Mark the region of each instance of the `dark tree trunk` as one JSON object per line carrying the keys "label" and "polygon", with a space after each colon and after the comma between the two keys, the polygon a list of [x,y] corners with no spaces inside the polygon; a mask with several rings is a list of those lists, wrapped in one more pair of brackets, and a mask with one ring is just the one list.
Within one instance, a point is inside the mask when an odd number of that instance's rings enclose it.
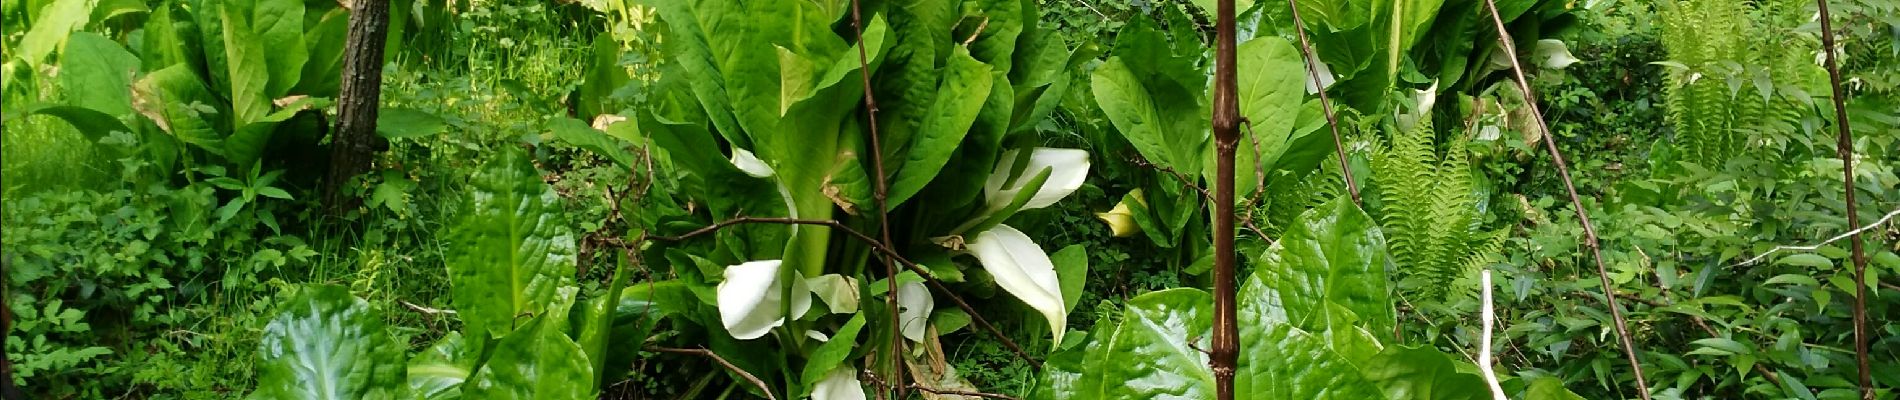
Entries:
{"label": "dark tree trunk", "polygon": [[1215,301],[1210,363],[1216,379],[1217,399],[1222,400],[1235,399],[1235,378],[1238,350],[1238,328],[1236,315],[1235,184],[1235,154],[1239,139],[1239,117],[1237,95],[1235,6],[1233,0],[1219,0],[1217,4],[1212,125],[1216,147],[1217,166],[1214,199],[1213,241],[1215,254],[1214,273],[1214,291]]}
{"label": "dark tree trunk", "polygon": [[333,134],[330,169],[326,176],[323,195],[332,213],[352,209],[359,200],[344,193],[350,179],[369,170],[376,152],[387,148],[387,142],[375,133],[378,112],[389,12],[389,0],[354,0],[351,12],[343,62],[337,121]]}

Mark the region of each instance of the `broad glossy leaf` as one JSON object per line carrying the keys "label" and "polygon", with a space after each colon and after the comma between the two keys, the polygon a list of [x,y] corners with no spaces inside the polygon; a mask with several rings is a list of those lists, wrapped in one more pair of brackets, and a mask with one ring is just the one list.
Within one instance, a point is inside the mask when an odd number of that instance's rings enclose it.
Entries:
{"label": "broad glossy leaf", "polygon": [[411,396],[419,400],[442,400],[461,398],[461,387],[472,371],[473,355],[467,353],[469,350],[459,332],[450,332],[428,348],[415,356],[409,361],[407,369],[407,381]]}
{"label": "broad glossy leaf", "polygon": [[1200,172],[1209,132],[1202,93],[1168,80],[1145,79],[1131,70],[1123,55],[1110,59],[1095,70],[1092,80],[1093,93],[1103,112],[1144,158],[1159,167],[1168,168],[1187,176],[1197,176]]}
{"label": "broad glossy leaf", "polygon": [[98,34],[89,32],[78,32],[70,37],[61,58],[59,78],[61,85],[72,105],[93,109],[115,117],[126,117],[132,115],[131,98],[131,83],[133,75],[140,70],[140,61],[114,41]]}
{"label": "broad glossy leaf", "polygon": [[[219,8],[221,12],[221,29],[223,50],[226,61],[224,68],[229,84],[226,98],[230,100],[233,125],[240,126],[259,121],[271,112],[271,97],[269,92],[271,76],[264,45],[260,37],[251,30],[247,15],[231,4]],[[226,154],[236,165],[248,165],[259,154]]]}
{"label": "broad glossy leaf", "polygon": [[553,301],[556,289],[574,274],[575,264],[574,238],[561,211],[560,201],[553,189],[542,182],[539,173],[522,151],[510,148],[485,165],[469,181],[469,196],[462,208],[460,219],[448,234],[449,247],[448,262],[454,304],[471,337],[499,337],[513,331],[517,317],[541,314]]}
{"label": "broad glossy leaf", "polygon": [[1207,340],[1211,334],[1212,296],[1198,289],[1179,288],[1148,293],[1128,300],[1123,319],[1115,331],[1113,338],[1101,351],[1107,351],[1106,363],[1088,366],[1101,369],[1104,399],[1208,399],[1214,397],[1214,376],[1208,365],[1208,356],[1198,349],[1208,348]]}
{"label": "broad glossy leaf", "polygon": [[1547,376],[1538,378],[1532,380],[1523,398],[1527,400],[1584,400],[1584,398],[1565,388],[1562,379]]}
{"label": "broad glossy leaf", "polygon": [[131,132],[130,128],[118,119],[97,110],[83,107],[45,104],[29,106],[24,114],[31,115],[45,115],[58,118],[73,126],[78,132],[93,140],[104,137],[111,132]]}
{"label": "broad glossy leaf", "polygon": [[217,101],[187,64],[178,64],[148,74],[134,84],[133,105],[138,112],[154,121],[160,128],[182,142],[196,146],[214,154],[223,154],[222,136],[218,133],[215,122],[223,120],[216,113],[221,111],[211,106]]}
{"label": "broad glossy leaf", "polygon": [[1071,245],[1052,254],[1051,258],[1056,270],[1062,295],[1065,313],[1073,310],[1083,294],[1089,268],[1086,248],[1081,245]]}
{"label": "broad glossy leaf", "polygon": [[267,67],[267,83],[264,94],[268,100],[284,97],[300,82],[304,65],[311,56],[305,42],[305,2],[301,0],[256,0],[250,22],[254,35],[261,45],[260,49],[266,49],[271,53],[262,59]]}
{"label": "broad glossy leaf", "polygon": [[548,128],[553,132],[555,137],[567,143],[601,155],[623,168],[633,168],[635,157],[626,147],[627,143],[590,126],[585,122],[571,118],[560,117],[548,121]]}
{"label": "broad glossy leaf", "polygon": [[1362,366],[1365,376],[1383,390],[1387,399],[1448,400],[1481,400],[1490,398],[1488,386],[1481,376],[1459,372],[1458,366],[1447,354],[1429,347],[1392,346],[1385,349]]}
{"label": "broad glossy leaf", "polygon": [[574,400],[595,399],[597,391],[593,381],[594,374],[584,352],[563,330],[564,326],[551,322],[545,315],[526,320],[521,329],[509,334],[496,344],[489,359],[463,386],[464,398],[507,400]]}
{"label": "broad glossy leaf", "polygon": [[[1235,192],[1242,197],[1252,193],[1260,182],[1259,169],[1272,167],[1286,149],[1301,108],[1305,75],[1303,58],[1288,40],[1277,37],[1261,37],[1240,44],[1236,51],[1237,63],[1242,67],[1238,72],[1238,100],[1242,117],[1250,123],[1239,132],[1242,136],[1235,157]],[[1203,177],[1208,182],[1219,181],[1214,175],[1215,158],[1213,148],[1205,150]]]}
{"label": "broad glossy leaf", "polygon": [[935,178],[969,132],[993,87],[993,68],[970,57],[967,48],[958,46],[951,55],[941,73],[941,83],[935,95],[938,100],[929,105],[919,124],[913,141],[908,144],[908,149],[900,153],[887,152],[887,154],[902,154],[903,162],[894,175],[889,190],[887,206],[893,209],[923,189],[925,185]]}
{"label": "broad glossy leaf", "polygon": [[[1243,332],[1240,341],[1242,365],[1237,374],[1236,384],[1241,400],[1348,399],[1377,399],[1384,398],[1378,386],[1363,375],[1347,357],[1335,351],[1337,347],[1322,336],[1312,334],[1282,322],[1274,321],[1249,321],[1244,315],[1239,322],[1244,326],[1257,326],[1252,334]],[[1407,396],[1393,399],[1412,399]]]}
{"label": "broad glossy leaf", "polygon": [[35,69],[56,49],[67,40],[70,34],[86,25],[98,0],[57,0],[38,11],[38,17],[18,44],[19,56]]}
{"label": "broad glossy leaf", "polygon": [[154,71],[181,63],[188,64],[194,72],[201,69],[204,61],[202,48],[197,45],[198,31],[192,19],[181,11],[174,11],[178,8],[174,2],[167,1],[154,7],[143,28],[140,56],[144,71]]}
{"label": "broad glossy leaf", "polygon": [[258,390],[252,397],[271,399],[392,399],[401,391],[404,376],[403,347],[395,342],[385,330],[382,316],[371,308],[368,303],[351,295],[348,289],[338,286],[323,285],[299,288],[289,301],[282,304],[278,315],[265,327],[258,354]]}
{"label": "broad glossy leaf", "polygon": [[348,9],[338,8],[322,15],[318,23],[304,34],[304,43],[307,48],[308,59],[304,64],[301,77],[291,92],[313,96],[336,97],[340,89],[342,57],[348,29]]}
{"label": "broad glossy leaf", "polygon": [[1241,320],[1286,321],[1301,329],[1316,332],[1357,325],[1371,332],[1390,332],[1396,321],[1385,271],[1386,257],[1384,237],[1375,223],[1347,199],[1342,197],[1302,214],[1256,263],[1255,271],[1239,293]]}
{"label": "broad glossy leaf", "polygon": [[630,79],[625,69],[619,65],[620,53],[619,43],[609,34],[600,34],[595,37],[592,44],[592,56],[587,65],[587,71],[583,82],[578,89],[578,105],[579,117],[588,118],[616,111],[607,109],[607,102],[613,93]]}
{"label": "broad glossy leaf", "polygon": [[846,360],[857,346],[857,338],[861,330],[866,323],[866,318],[861,314],[855,314],[847,323],[831,336],[829,340],[817,347],[808,358],[800,376],[802,387],[813,388],[819,382],[825,378],[827,372],[844,365]]}

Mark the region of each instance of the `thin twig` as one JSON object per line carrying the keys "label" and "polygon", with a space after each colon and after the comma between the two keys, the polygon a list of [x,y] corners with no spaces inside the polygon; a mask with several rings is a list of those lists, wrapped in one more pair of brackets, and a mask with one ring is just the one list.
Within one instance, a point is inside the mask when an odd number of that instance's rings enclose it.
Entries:
{"label": "thin twig", "polygon": [[1355,204],[1363,205],[1358,187],[1352,174],[1345,151],[1338,121],[1325,88],[1320,85],[1322,81],[1318,71],[1320,61],[1313,54],[1313,47],[1306,35],[1302,18],[1295,0],[1288,0],[1296,35],[1301,45],[1301,50],[1308,75],[1312,80],[1335,144],[1335,152],[1341,169],[1342,177]]}
{"label": "thin twig", "polygon": [[1778,246],[1746,261],[1729,266],[1731,267],[1746,266],[1759,262],[1771,254],[1782,251],[1814,251],[1834,242],[1856,236],[1861,233],[1880,226],[1900,215],[1900,209],[1895,209],[1874,222],[1835,236],[1815,244],[1803,246]]}
{"label": "thin twig", "polygon": [[407,308],[423,314],[432,315],[457,315],[456,310],[446,310],[417,305],[406,301],[399,300],[398,302]]}
{"label": "thin twig", "polygon": [[[1644,400],[1650,400],[1649,388],[1625,319],[1613,295],[1615,291],[1604,263],[1599,239],[1568,171],[1568,167],[1554,140],[1544,140],[1548,152],[1557,168],[1585,234],[1585,244],[1590,250],[1594,259],[1601,287],[1606,294],[1605,299],[1624,353],[1631,368],[1639,397]],[[1493,0],[1485,0],[1485,5],[1498,32],[1498,40],[1505,55],[1510,61],[1515,81],[1532,115],[1540,134],[1548,138],[1551,134],[1537,103],[1520,62],[1514,44]]]}
{"label": "thin twig", "polygon": [[[859,71],[862,80],[863,102],[867,113],[871,161],[874,167],[876,191],[874,197],[881,240],[877,243],[886,248],[893,246],[888,219],[888,209],[886,205],[888,190],[877,119],[878,107],[873,94],[868,67],[868,57],[863,35],[860,0],[852,0],[851,19],[856,38],[860,65]],[[886,275],[889,286],[886,297],[890,320],[891,354],[902,355],[903,338],[900,333],[899,321],[897,271],[896,266],[888,255],[881,258],[886,267]],[[904,378],[903,372],[896,361],[891,366],[898,398],[904,398],[905,394],[902,385]]]}
{"label": "thin twig", "polygon": [[1478,361],[1478,365],[1491,392],[1494,400],[1509,400],[1500,385],[1492,365],[1492,352],[1493,328],[1495,320],[1492,297],[1493,291],[1492,287],[1491,270],[1487,268],[1481,271],[1481,311],[1482,333]]}
{"label": "thin twig", "polygon": [[644,350],[656,352],[703,356],[711,359],[759,388],[768,400],[773,400],[777,399],[770,388],[761,380],[754,375],[732,364],[714,352],[703,348],[691,349],[648,346]]}
{"label": "thin twig", "polygon": [[975,29],[961,44],[967,46],[974,42],[987,27],[990,20],[986,15],[979,23],[979,24]]}
{"label": "thin twig", "polygon": [[873,250],[890,258],[923,278],[925,283],[952,300],[961,309],[966,312],[977,325],[993,335],[1007,348],[1036,369],[1041,369],[1041,362],[1032,357],[1011,339],[992,325],[964,300],[946,286],[931,272],[919,265],[903,257],[895,251],[867,235],[857,231],[835,220],[816,220],[769,217],[739,217],[729,220],[723,221],[676,236],[652,236],[651,239],[672,242],[677,242],[712,233],[724,228],[736,225],[754,224],[815,225],[829,227],[834,230],[842,232],[870,246]]}
{"label": "thin twig", "polygon": [[[1828,4],[1827,0],[1816,0],[1821,31],[1822,44],[1832,93],[1832,101],[1835,109],[1837,128],[1837,154],[1843,160],[1844,197],[1846,218],[1850,225],[1858,222],[1854,165],[1853,139],[1845,103],[1846,99],[1839,69]],[[1853,306],[1853,330],[1860,388],[1863,400],[1873,400],[1875,396],[1870,367],[1866,307],[1866,257],[1858,232],[1850,232],[1852,260],[1855,266],[1856,297]]]}
{"label": "thin twig", "polygon": [[[1147,167],[1168,173],[1183,185],[1184,187],[1192,189],[1199,193],[1204,200],[1212,202],[1214,196],[1210,192],[1196,184],[1188,176],[1170,168],[1153,164],[1147,161],[1139,159],[1131,159],[1130,162],[1138,166]],[[1257,226],[1251,218],[1241,219],[1241,223],[1263,240],[1268,238],[1264,231]]]}
{"label": "thin twig", "polygon": [[913,383],[908,388],[940,395],[950,395],[970,397],[975,397],[990,398],[1008,400],[1021,400],[1015,397],[1001,394],[988,393],[969,391],[933,388]]}

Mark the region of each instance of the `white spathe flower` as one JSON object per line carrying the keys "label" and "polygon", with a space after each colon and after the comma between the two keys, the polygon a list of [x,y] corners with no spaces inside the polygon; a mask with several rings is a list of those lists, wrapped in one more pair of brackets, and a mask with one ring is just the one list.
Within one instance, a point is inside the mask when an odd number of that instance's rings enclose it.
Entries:
{"label": "white spathe flower", "polygon": [[904,337],[915,342],[923,341],[923,336],[929,323],[929,318],[934,310],[934,299],[931,293],[921,282],[911,282],[900,285],[897,290],[900,313],[899,318],[901,332]]}
{"label": "white spathe flower", "polygon": [[733,153],[731,161],[735,166],[748,175],[758,178],[765,178],[773,176],[775,172],[772,168],[760,159],[753,152],[734,146]]}
{"label": "white spathe flower", "polygon": [[[1304,86],[1307,94],[1316,94],[1322,89],[1327,88],[1333,85],[1337,78],[1331,71],[1326,63],[1315,61],[1314,66],[1316,73],[1310,73],[1306,75]],[[1319,77],[1317,83],[1314,78],[1315,74]]]}
{"label": "white spathe flower", "polygon": [[1533,59],[1541,60],[1541,67],[1548,69],[1560,70],[1579,61],[1574,58],[1564,42],[1556,39],[1544,39],[1538,41],[1534,50]]}
{"label": "white spathe flower", "polygon": [[1050,175],[1041,187],[1022,208],[1026,210],[1042,208],[1051,205],[1072,193],[1084,183],[1090,164],[1088,151],[1078,149],[1034,148],[1028,159],[1028,165],[1014,181],[1010,183],[1010,172],[1014,170],[1018,150],[1010,150],[1003,153],[991,175],[986,179],[984,187],[985,200],[991,210],[1001,209],[1009,205],[1031,180],[1045,169],[1051,170]]}
{"label": "white spathe flower", "polygon": [[976,235],[974,239],[967,242],[966,247],[993,277],[1000,287],[1042,314],[1050,324],[1055,343],[1061,343],[1066,329],[1066,313],[1057,273],[1049,256],[1025,234],[1007,225],[999,225]]}
{"label": "white spathe flower", "polygon": [[863,400],[867,398],[862,384],[857,377],[857,369],[848,365],[841,365],[831,371],[814,387],[811,399],[816,400]]}
{"label": "white spathe flower", "polygon": [[[759,338],[774,328],[784,324],[786,317],[781,312],[785,300],[779,276],[782,259],[748,262],[727,267],[724,272],[724,280],[716,287],[717,302],[722,324],[735,339],[747,340]],[[802,317],[811,308],[811,293],[803,278],[794,272],[791,291],[792,297],[790,305],[793,318]]]}

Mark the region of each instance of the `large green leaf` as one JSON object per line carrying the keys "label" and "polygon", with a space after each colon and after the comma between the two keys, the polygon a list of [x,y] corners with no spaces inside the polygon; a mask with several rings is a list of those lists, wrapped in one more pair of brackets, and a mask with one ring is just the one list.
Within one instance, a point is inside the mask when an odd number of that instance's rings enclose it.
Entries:
{"label": "large green leaf", "polygon": [[1394,346],[1385,349],[1363,365],[1365,377],[1384,390],[1386,398],[1394,399],[1441,400],[1480,400],[1489,398],[1489,390],[1483,378],[1472,374],[1459,372],[1457,364],[1445,353],[1429,347],[1416,347]]}
{"label": "large green leaf", "polygon": [[548,129],[552,131],[555,137],[567,143],[601,155],[623,168],[633,168],[635,157],[626,147],[627,143],[590,126],[586,123],[576,119],[563,117],[558,117],[548,121]]}
{"label": "large green leaf", "polygon": [[339,8],[322,15],[317,24],[305,32],[303,40],[307,48],[308,60],[304,63],[300,78],[291,92],[310,96],[331,97],[337,96],[340,89],[342,58],[347,36],[349,14],[347,9]]}
{"label": "large green leaf", "polygon": [[1259,321],[1285,321],[1304,330],[1318,332],[1340,327],[1358,326],[1373,332],[1390,332],[1396,321],[1385,271],[1386,260],[1385,239],[1375,223],[1346,198],[1342,197],[1301,214],[1289,229],[1255,262],[1255,271],[1240,291],[1240,312]]}
{"label": "large green leaf", "polygon": [[188,64],[192,71],[201,70],[204,61],[203,52],[197,41],[199,34],[196,26],[189,15],[179,16],[184,11],[174,11],[179,8],[173,2],[167,1],[154,7],[143,29],[140,56],[144,70],[154,71],[181,63]]}
{"label": "large green leaf", "polygon": [[132,115],[131,96],[131,80],[140,68],[140,61],[116,42],[101,35],[89,32],[80,32],[71,36],[62,55],[60,66],[61,87],[67,95],[72,105],[94,109],[116,117],[125,117]]}
{"label": "large green leaf", "polygon": [[1097,68],[1092,77],[1092,90],[1103,112],[1144,158],[1158,167],[1167,168],[1188,176],[1198,175],[1202,165],[1202,153],[1208,138],[1207,124],[1201,94],[1168,81],[1145,80],[1128,67],[1129,63],[1121,57],[1113,57]]}
{"label": "large green leaf", "polygon": [[[233,126],[242,126],[261,120],[271,112],[271,98],[269,92],[271,76],[264,45],[259,36],[252,31],[248,18],[235,4],[226,4],[221,10],[221,28],[223,51],[227,61],[224,66],[229,85],[226,97],[231,102]],[[234,164],[247,165],[259,155],[256,154],[227,154]]]}
{"label": "large green leaf", "polygon": [[303,0],[256,0],[250,22],[254,34],[253,38],[259,41],[260,49],[268,49],[269,55],[263,59],[267,68],[267,82],[264,94],[269,100],[285,96],[301,80],[305,62],[311,57],[304,38],[305,5]]}
{"label": "large green leaf", "polygon": [[[1277,37],[1260,37],[1240,44],[1236,51],[1238,70],[1238,98],[1241,114],[1250,125],[1241,131],[1242,137],[1235,158],[1235,188],[1237,194],[1245,196],[1253,192],[1260,182],[1259,169],[1272,167],[1286,149],[1301,108],[1305,75],[1302,56],[1288,40]],[[1216,161],[1212,147],[1205,151],[1203,175],[1207,182],[1217,182],[1213,169]]]}
{"label": "large green leaf", "polygon": [[96,140],[112,132],[132,132],[121,120],[94,109],[75,106],[49,105],[33,105],[26,108],[25,115],[45,115],[58,118],[73,126],[78,132],[92,140]]}
{"label": "large green leaf", "polygon": [[33,21],[32,26],[18,44],[19,57],[23,59],[36,70],[38,65],[57,48],[67,40],[70,34],[84,26],[88,21],[93,8],[97,5],[97,0],[58,0],[39,10],[39,17]]}
{"label": "large green leaf", "polygon": [[411,396],[418,400],[444,400],[460,398],[462,385],[468,378],[472,371],[473,357],[459,332],[450,332],[424,351],[412,357],[407,368],[407,381]]}
{"label": "large green leaf", "polygon": [[512,331],[517,317],[541,314],[554,300],[556,289],[575,272],[575,243],[554,190],[543,182],[526,154],[510,147],[480,170],[469,181],[469,195],[461,210],[460,219],[448,234],[450,253],[447,258],[454,304],[471,338],[500,337]]}
{"label": "large green leaf", "polygon": [[886,207],[894,208],[922,190],[924,186],[938,175],[957,147],[970,131],[993,86],[993,68],[971,57],[967,48],[959,46],[955,48],[942,72],[940,87],[935,95],[938,100],[929,106],[908,149],[901,153],[904,158],[892,179]]}
{"label": "large green leaf", "polygon": [[1214,397],[1214,376],[1208,365],[1208,356],[1199,348],[1206,348],[1205,339],[1211,334],[1212,296],[1198,289],[1179,288],[1148,293],[1128,300],[1124,317],[1111,339],[1104,348],[1111,362],[1093,367],[1101,369],[1104,399],[1157,399],[1161,398],[1204,399]]}
{"label": "large green leaf", "polygon": [[179,141],[201,148],[213,154],[223,154],[223,141],[216,116],[221,110],[215,108],[216,100],[188,64],[178,64],[151,72],[133,85],[133,105],[138,112],[155,122],[163,131],[169,133]]}
{"label": "large green leaf", "polygon": [[391,399],[401,392],[404,374],[403,347],[394,341],[385,330],[382,316],[371,308],[364,300],[353,297],[345,287],[322,285],[299,288],[290,300],[280,305],[280,313],[265,327],[258,354],[258,389],[252,398],[267,399]]}
{"label": "large green leaf", "polygon": [[[1251,334],[1243,332],[1240,341],[1242,365],[1237,373],[1236,385],[1240,400],[1346,399],[1377,399],[1383,397],[1376,385],[1364,377],[1349,359],[1335,350],[1337,346],[1324,338],[1279,321],[1251,321],[1242,316],[1240,323],[1244,326],[1259,327]],[[1409,396],[1392,399],[1410,400]]]}
{"label": "large green leaf", "polygon": [[462,388],[464,397],[475,399],[514,400],[572,400],[595,399],[597,390],[592,369],[586,356],[577,343],[565,333],[563,324],[554,323],[545,316],[538,316],[525,322],[519,330],[509,334],[496,344],[489,359],[469,379]]}

